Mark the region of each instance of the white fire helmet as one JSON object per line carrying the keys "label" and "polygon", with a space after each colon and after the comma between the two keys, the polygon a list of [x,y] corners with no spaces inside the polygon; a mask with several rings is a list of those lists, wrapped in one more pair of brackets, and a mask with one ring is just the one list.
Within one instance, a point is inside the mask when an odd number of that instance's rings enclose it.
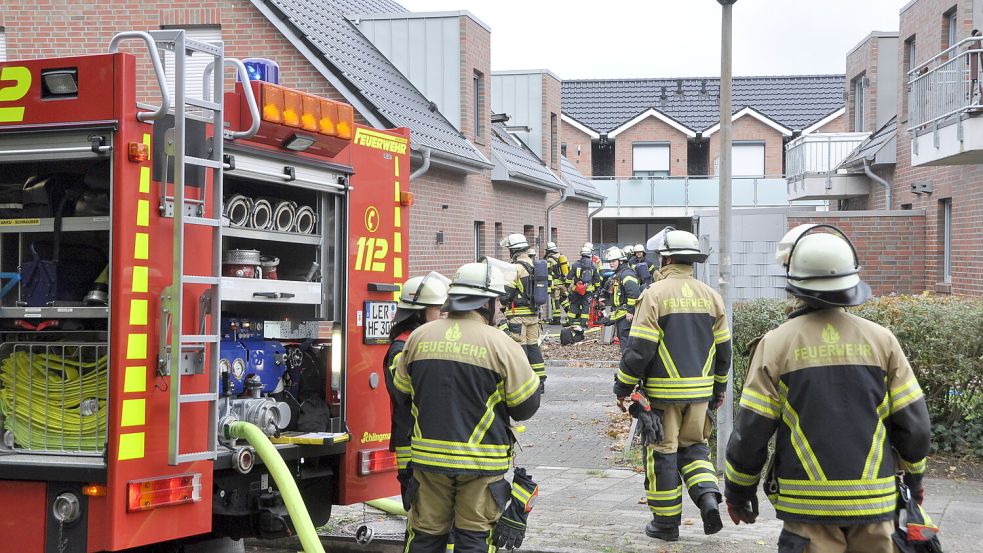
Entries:
{"label": "white fire helmet", "polygon": [[[789,292],[801,298],[832,306],[849,306],[860,305],[872,295],[869,286],[861,280],[859,274],[861,269],[855,248],[843,232],[834,226],[823,224],[811,224],[794,227],[780,240],[776,257],[785,269]],[[828,229],[833,232],[813,232],[820,229]]]}
{"label": "white fire helmet", "polygon": [[627,257],[624,251],[616,246],[614,246],[607,249],[604,254],[603,261],[608,262],[614,261],[616,260],[621,261],[625,261]]}
{"label": "white fire helmet", "polygon": [[515,252],[528,249],[530,247],[526,238],[523,234],[513,233],[506,236],[500,243],[501,246],[510,250],[510,252]]}
{"label": "white fire helmet", "polygon": [[446,301],[450,279],[437,272],[432,272],[426,275],[410,278],[403,284],[397,306],[399,309],[416,310],[421,310],[431,306],[441,306]]}
{"label": "white fire helmet", "polygon": [[588,242],[585,242],[580,252],[582,256],[587,255],[592,255],[594,247],[592,243]]}
{"label": "white fire helmet", "polygon": [[689,232],[677,230],[668,227],[651,238],[647,243],[648,249],[657,252],[660,256],[672,258],[685,263],[703,263],[709,255],[701,251],[699,240],[695,235]]}

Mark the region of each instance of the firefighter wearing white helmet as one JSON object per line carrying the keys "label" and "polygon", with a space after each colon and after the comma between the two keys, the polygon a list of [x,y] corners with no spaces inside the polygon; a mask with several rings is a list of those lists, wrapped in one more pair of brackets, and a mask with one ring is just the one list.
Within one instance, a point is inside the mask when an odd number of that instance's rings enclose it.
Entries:
{"label": "firefighter wearing white helmet", "polygon": [[566,277],[566,284],[569,290],[569,308],[564,326],[578,325],[582,327],[586,326],[589,319],[590,303],[600,281],[600,272],[592,260],[593,252],[593,243],[587,242],[582,246],[580,259],[572,265]]}
{"label": "firefighter wearing white helmet", "polygon": [[615,272],[611,280],[611,305],[612,311],[609,321],[615,325],[622,353],[627,349],[629,334],[636,306],[641,290],[640,283],[634,271],[628,264],[628,259],[622,250],[616,247],[611,247],[605,252],[604,259]]}
{"label": "firefighter wearing white helmet", "polygon": [[[797,545],[805,551],[855,551],[891,553],[896,505],[896,470],[904,471],[903,481],[919,505],[924,497],[922,478],[930,445],[930,421],[923,393],[896,337],[888,329],[845,311],[844,307],[860,305],[870,297],[870,288],[861,280],[859,259],[849,239],[832,225],[804,225],[791,230],[779,243],[778,260],[786,269],[787,291],[796,297],[796,306],[785,323],[753,343],[749,367],[733,432],[726,451],[725,490],[728,511],[735,523],[754,523],[758,512],[756,490],[766,459],[769,440],[777,432],[772,470],[765,485],[778,517],[785,522],[779,542]],[[783,422],[794,430],[782,432]]]}
{"label": "firefighter wearing white helmet", "polygon": [[506,283],[502,306],[507,322],[507,331],[524,349],[530,364],[543,383],[546,379],[545,363],[540,346],[540,327],[539,306],[534,295],[534,259],[530,256],[528,240],[521,234],[514,233],[506,236],[500,245],[509,249],[515,277]]}
{"label": "firefighter wearing white helmet", "polygon": [[657,280],[641,295],[629,334],[630,339],[615,378],[614,392],[621,407],[636,388],[643,393],[660,416],[664,432],[645,448],[644,457],[648,505],[653,517],[644,530],[648,536],[669,541],[678,540],[682,508],[682,488],[686,488],[692,500],[700,509],[705,534],[713,534],[722,528],[719,509],[721,499],[714,467],[710,462],[707,439],[711,425],[708,409],[716,409],[722,404],[731,362],[731,338],[722,298],[710,287],[694,278],[692,263],[705,261],[707,255],[700,250],[697,238],[690,232],[671,230],[651,239],[648,247],[662,255],[664,266],[659,270]]}
{"label": "firefighter wearing white helmet", "polygon": [[637,244],[625,248],[626,252],[628,265],[634,270],[643,290],[649,286],[653,279],[653,269],[646,260],[644,244]]}
{"label": "firefighter wearing white helmet", "polygon": [[[391,398],[395,398],[397,391],[394,385],[394,376],[398,359],[402,354],[407,338],[417,328],[428,322],[441,318],[441,308],[447,299],[449,279],[437,272],[432,272],[426,275],[411,278],[402,285],[396,312],[390,334],[390,344],[384,360],[384,372],[387,388]],[[401,416],[397,416],[398,408],[393,400],[390,450],[396,453],[398,469],[397,477],[405,505],[407,501],[406,491],[411,475],[409,464],[411,454],[410,450],[411,418],[408,412]]]}
{"label": "firefighter wearing white helmet", "polygon": [[511,466],[513,442],[509,420],[526,420],[535,414],[540,404],[539,382],[520,345],[492,326],[500,298],[505,292],[507,277],[492,262],[486,261],[463,265],[453,277],[443,309],[448,317],[425,324],[411,334],[397,363],[394,400],[414,431],[411,440],[412,481],[407,494],[410,503],[405,551],[412,553],[444,553],[453,526],[455,551],[486,552],[492,542],[492,531],[511,493],[511,484],[502,478]]}
{"label": "firefighter wearing white helmet", "polygon": [[569,305],[567,297],[568,291],[564,280],[569,270],[569,264],[567,258],[559,252],[559,248],[555,242],[549,241],[545,250],[546,254],[545,258],[549,274],[550,315],[553,323],[558,324],[561,320],[565,308]]}

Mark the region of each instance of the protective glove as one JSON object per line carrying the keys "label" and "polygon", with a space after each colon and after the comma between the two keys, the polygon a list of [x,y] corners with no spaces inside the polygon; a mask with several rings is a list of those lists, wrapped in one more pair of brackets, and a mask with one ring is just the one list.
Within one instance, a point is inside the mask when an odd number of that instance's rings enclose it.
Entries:
{"label": "protective glove", "polygon": [[759,513],[758,500],[756,496],[751,496],[750,499],[742,503],[736,502],[729,498],[726,501],[728,512],[732,521],[738,526],[741,522],[748,524],[754,524]]}
{"label": "protective glove", "polygon": [[531,510],[538,495],[538,486],[526,472],[524,468],[517,467],[514,471],[511,500],[494,528],[492,541],[498,548],[512,550],[521,546],[526,532],[528,515]]}
{"label": "protective glove", "polygon": [[402,503],[404,510],[409,511],[412,498],[412,494],[414,494],[417,486],[411,469],[398,470],[397,477],[400,487],[400,492]]}
{"label": "protective glove", "polygon": [[664,439],[664,428],[662,422],[661,412],[648,408],[643,404],[637,401],[633,401],[628,408],[628,413],[639,421],[639,433],[641,440],[642,446],[653,445],[659,443]]}
{"label": "protective glove", "polygon": [[709,403],[709,409],[714,411],[723,405],[726,395],[726,383],[723,384],[719,383],[714,383],[712,397]]}

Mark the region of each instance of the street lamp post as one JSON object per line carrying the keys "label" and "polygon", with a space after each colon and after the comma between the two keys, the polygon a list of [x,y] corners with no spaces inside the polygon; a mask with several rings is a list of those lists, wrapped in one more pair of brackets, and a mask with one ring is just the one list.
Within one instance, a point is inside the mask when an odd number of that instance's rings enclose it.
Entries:
{"label": "street lamp post", "polygon": [[[724,302],[728,326],[733,331],[732,216],[732,6],[738,0],[717,0],[722,6],[720,106],[719,218],[719,289]],[[724,472],[726,448],[734,423],[733,416],[733,371],[729,371],[727,392],[725,402],[718,411],[717,426],[717,468],[719,472]]]}

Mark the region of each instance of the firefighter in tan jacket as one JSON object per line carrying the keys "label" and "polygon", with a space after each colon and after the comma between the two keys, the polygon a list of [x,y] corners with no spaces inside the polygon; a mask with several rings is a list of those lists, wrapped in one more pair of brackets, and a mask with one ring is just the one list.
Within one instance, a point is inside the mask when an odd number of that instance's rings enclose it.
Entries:
{"label": "firefighter in tan jacket", "polygon": [[[778,545],[779,553],[892,553],[893,520],[897,502],[895,470],[905,471],[904,480],[918,504],[923,498],[922,477],[930,442],[930,421],[922,391],[897,340],[890,330],[847,312],[842,308],[863,304],[870,296],[870,289],[859,277],[860,266],[853,246],[841,231],[829,225],[804,225],[790,231],[780,244],[778,258],[786,268],[787,290],[799,300],[786,322],[754,344],[734,430],[727,447],[725,497],[733,522],[754,523],[757,513],[756,489],[767,457],[769,440],[777,432],[774,457],[765,477],[765,490],[784,526]],[[824,228],[833,232],[815,232]]]}
{"label": "firefighter in tan jacket", "polygon": [[707,441],[712,425],[707,408],[716,409],[722,403],[731,361],[731,340],[723,302],[719,294],[693,277],[693,263],[706,261],[707,254],[701,253],[698,238],[689,232],[673,230],[662,234],[659,241],[649,247],[661,255],[663,264],[653,284],[643,292],[636,307],[628,345],[615,378],[614,392],[621,404],[637,388],[646,396],[662,422],[663,435],[661,440],[645,448],[644,461],[648,505],[654,517],[645,527],[647,536],[668,541],[678,540],[682,508],[682,491],[684,482],[691,499],[700,507],[706,535],[714,533],[722,528],[718,504],[721,499],[714,467],[710,462]]}
{"label": "firefighter in tan jacket", "polygon": [[397,416],[409,417],[412,480],[407,493],[410,504],[405,552],[414,553],[444,553],[453,527],[455,552],[472,553],[494,551],[492,531],[512,493],[512,485],[502,477],[511,466],[513,442],[509,419],[524,420],[533,416],[540,404],[539,381],[520,346],[492,325],[500,297],[505,293],[505,279],[489,263],[470,263],[461,267],[454,276],[444,308],[449,317],[422,325],[409,336],[398,362],[394,381]]}
{"label": "firefighter in tan jacket", "polygon": [[523,234],[513,233],[502,239],[501,246],[509,249],[513,266],[510,272],[515,274],[515,278],[505,284],[505,295],[502,299],[502,310],[507,320],[507,329],[510,334],[522,347],[532,368],[543,384],[546,379],[545,363],[540,346],[541,335],[539,309],[535,305],[532,297],[534,284],[533,279],[533,260],[528,252],[530,248],[527,240]]}

